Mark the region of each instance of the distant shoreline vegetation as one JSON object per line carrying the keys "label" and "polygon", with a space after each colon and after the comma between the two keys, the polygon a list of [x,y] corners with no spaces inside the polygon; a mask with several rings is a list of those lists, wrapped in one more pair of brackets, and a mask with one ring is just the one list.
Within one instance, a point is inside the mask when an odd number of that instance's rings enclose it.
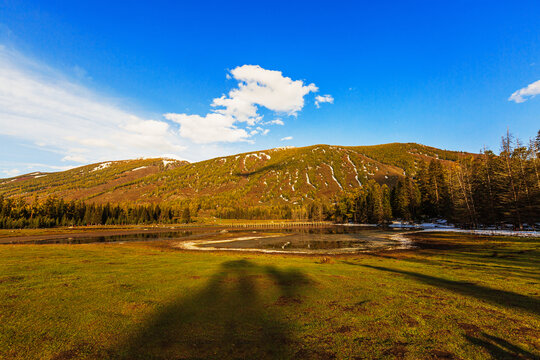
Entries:
{"label": "distant shoreline vegetation", "polygon": [[44,199],[35,198],[30,204],[21,196],[0,196],[0,228],[35,228],[63,226],[190,223],[195,218],[209,218],[257,220],[275,220],[330,221],[338,223],[388,223],[394,220],[415,221],[425,221],[431,219],[444,219],[461,227],[474,228],[491,225],[500,227],[511,225],[516,229],[530,229],[540,225],[540,167],[537,160],[540,152],[540,130],[537,136],[526,145],[508,133],[502,138],[500,155],[496,155],[487,149],[480,154],[460,154],[455,161],[442,161],[438,158],[430,161],[419,161],[414,172],[404,174],[394,185],[381,184],[373,179],[351,189],[344,189],[332,198],[321,198],[302,204],[247,206],[219,204],[204,206],[198,201],[182,201],[177,204],[166,203],[137,205],[133,204],[99,204],[61,198],[49,195]]}

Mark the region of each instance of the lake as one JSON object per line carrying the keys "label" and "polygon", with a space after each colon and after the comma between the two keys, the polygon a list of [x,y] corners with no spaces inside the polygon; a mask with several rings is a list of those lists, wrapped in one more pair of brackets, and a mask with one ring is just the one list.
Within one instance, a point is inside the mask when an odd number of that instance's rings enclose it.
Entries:
{"label": "lake", "polygon": [[188,230],[160,231],[149,229],[143,232],[106,234],[102,232],[94,232],[43,236],[39,238],[28,237],[21,240],[8,241],[8,243],[43,244],[77,244],[100,243],[115,243],[145,241],[161,241],[169,244],[173,247],[182,249],[204,251],[254,251],[272,253],[329,254],[348,253],[409,248],[413,246],[407,238],[401,235],[409,231],[400,230],[382,229],[377,227],[355,226],[336,226],[323,227],[245,230],[230,230],[205,227]]}

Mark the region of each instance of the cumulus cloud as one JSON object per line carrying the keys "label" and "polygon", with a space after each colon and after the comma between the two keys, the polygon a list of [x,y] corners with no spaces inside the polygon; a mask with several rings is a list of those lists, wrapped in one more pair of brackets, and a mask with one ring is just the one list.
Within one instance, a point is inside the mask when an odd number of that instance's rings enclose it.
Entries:
{"label": "cumulus cloud", "polygon": [[198,115],[178,114],[171,113],[163,115],[168,119],[180,124],[180,135],[189,139],[196,143],[227,142],[246,141],[256,133],[246,131],[242,126],[253,126],[257,124],[268,125],[284,125],[283,119],[277,119],[266,122],[262,121],[263,115],[259,114],[259,106],[277,113],[295,117],[303,108],[305,103],[304,98],[307,94],[319,91],[316,85],[312,83],[307,85],[301,80],[296,80],[283,76],[281,71],[268,70],[256,65],[243,65],[232,70],[227,74],[227,78],[238,80],[238,86],[225,95],[214,99],[211,105],[213,109],[209,114],[202,116]]}
{"label": "cumulus cloud", "polygon": [[331,105],[334,101],[334,98],[330,95],[317,95],[315,98],[315,104],[317,108],[320,108],[320,104],[323,103],[331,103]]}
{"label": "cumulus cloud", "polygon": [[246,130],[235,127],[235,119],[229,116],[215,113],[210,113],[205,116],[168,113],[170,114],[164,114],[165,118],[180,124],[179,134],[184,137],[190,139],[196,143],[206,143],[223,141],[226,142],[236,142],[246,140],[249,136]]}
{"label": "cumulus cloud", "polygon": [[521,103],[526,101],[531,98],[535,97],[536,95],[540,94],[540,80],[539,80],[535,82],[534,82],[523,88],[516,91],[509,97],[508,101],[513,101],[517,103]]}
{"label": "cumulus cloud", "polygon": [[289,141],[293,139],[293,138],[292,136],[289,136],[281,138],[281,141]]}
{"label": "cumulus cloud", "polygon": [[[64,170],[83,163],[143,157],[158,157],[165,154],[173,158],[188,158],[196,160],[217,156],[232,151],[234,143],[252,143],[253,136],[263,136],[269,133],[269,126],[284,125],[283,116],[295,116],[304,108],[306,95],[319,91],[314,84],[286,77],[279,71],[267,70],[255,65],[246,65],[235,68],[226,74],[238,84],[225,95],[212,100],[209,113],[202,115],[167,113],[157,119],[137,114],[122,104],[85,87],[72,79],[86,80],[91,79],[82,68],[75,67],[68,71],[71,77],[4,46],[0,45],[0,135],[11,139],[21,146],[29,146],[58,157],[55,164],[31,163],[18,163],[0,164],[0,172],[16,168],[28,172],[44,168],[55,170]],[[37,161],[50,157],[35,154]],[[265,122],[262,112],[272,119]]]}

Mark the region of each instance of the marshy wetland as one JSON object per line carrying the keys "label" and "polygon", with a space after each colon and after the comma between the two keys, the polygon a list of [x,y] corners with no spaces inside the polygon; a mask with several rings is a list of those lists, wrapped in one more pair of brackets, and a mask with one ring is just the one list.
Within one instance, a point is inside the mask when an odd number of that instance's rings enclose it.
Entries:
{"label": "marshy wetland", "polygon": [[[392,242],[391,237],[402,232],[360,228],[351,230],[233,230],[192,228],[179,230],[137,229],[143,236],[116,231],[109,238],[102,230],[97,241],[87,241],[91,232],[66,230],[56,234],[14,233],[1,241],[17,239],[19,243],[0,245],[0,359],[152,359],[217,358],[306,359],[535,359],[540,355],[540,239],[443,233],[411,232],[401,235],[415,247],[399,249],[374,246],[365,253],[366,241],[377,244]],[[224,246],[217,251],[184,250],[176,245],[193,241],[203,248]],[[317,250],[309,255],[293,253],[263,253],[261,249],[281,251],[288,241],[292,250]],[[57,243],[31,243],[52,236]],[[336,249],[359,249],[352,253],[330,253]],[[222,250],[226,247],[234,249],[257,249],[253,252]],[[72,237],[69,244],[60,239]]]}
{"label": "marshy wetland", "polygon": [[289,228],[238,230],[201,227],[187,230],[143,229],[133,232],[120,232],[109,234],[99,231],[80,234],[54,234],[50,235],[14,237],[3,239],[2,243],[19,244],[72,244],[115,243],[149,241],[156,241],[170,244],[172,247],[189,250],[251,251],[256,252],[302,254],[340,254],[414,248],[413,244],[405,235],[413,231],[383,229],[376,227],[318,226],[319,227]]}

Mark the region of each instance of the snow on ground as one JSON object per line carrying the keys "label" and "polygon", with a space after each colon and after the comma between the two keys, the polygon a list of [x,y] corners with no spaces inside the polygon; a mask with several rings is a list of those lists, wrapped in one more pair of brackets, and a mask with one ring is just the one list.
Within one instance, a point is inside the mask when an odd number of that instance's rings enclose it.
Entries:
{"label": "snow on ground", "polygon": [[432,223],[413,223],[413,224],[406,222],[393,221],[391,225],[388,226],[391,228],[395,228],[418,229],[455,229],[454,225],[449,225],[445,223],[438,223],[440,222]]}
{"label": "snow on ground", "polygon": [[172,164],[176,162],[178,160],[174,160],[164,159],[162,161],[164,166],[166,167],[170,164]]}
{"label": "snow on ground", "polygon": [[357,168],[353,162],[351,160],[349,155],[347,153],[347,159],[350,164],[351,164],[354,169],[355,173],[355,178],[360,187],[362,185],[358,178],[358,172]]}
{"label": "snow on ground", "polygon": [[108,167],[113,163],[111,162],[105,162],[100,164],[90,171],[90,172],[94,172],[97,171],[102,170]]}
{"label": "snow on ground", "polygon": [[502,230],[472,230],[452,228],[435,228],[431,229],[425,229],[421,231],[430,232],[434,231],[441,232],[441,231],[448,232],[465,233],[477,235],[500,236],[506,236],[529,237],[540,237],[540,232],[536,231],[524,231]]}
{"label": "snow on ground", "polygon": [[147,166],[143,166],[136,168],[131,170],[131,171],[135,171],[147,168]]}
{"label": "snow on ground", "polygon": [[260,153],[255,153],[249,154],[245,157],[253,156],[259,159],[266,158],[268,160],[272,159],[271,158],[271,156],[263,152],[258,152]]}
{"label": "snow on ground", "polygon": [[305,173],[306,177],[307,184],[308,184],[314,188],[315,188],[310,181],[308,173],[307,172]]}
{"label": "snow on ground", "polygon": [[464,229],[460,229],[450,224],[447,224],[443,222],[414,224],[395,222],[388,226],[388,227],[402,229],[417,229],[423,232],[451,232],[471,234],[478,235],[501,236],[535,237],[540,237],[540,232],[536,231],[519,231],[495,229],[482,229],[478,230]]}
{"label": "snow on ground", "polygon": [[250,153],[252,154],[248,154],[244,157],[247,159],[247,158],[252,156],[258,159],[260,159],[260,157],[258,153]]}
{"label": "snow on ground", "polygon": [[341,190],[343,190],[343,187],[342,186],[336,178],[335,175],[334,171],[333,166],[326,164],[326,165],[330,167],[333,180],[337,183]]}

